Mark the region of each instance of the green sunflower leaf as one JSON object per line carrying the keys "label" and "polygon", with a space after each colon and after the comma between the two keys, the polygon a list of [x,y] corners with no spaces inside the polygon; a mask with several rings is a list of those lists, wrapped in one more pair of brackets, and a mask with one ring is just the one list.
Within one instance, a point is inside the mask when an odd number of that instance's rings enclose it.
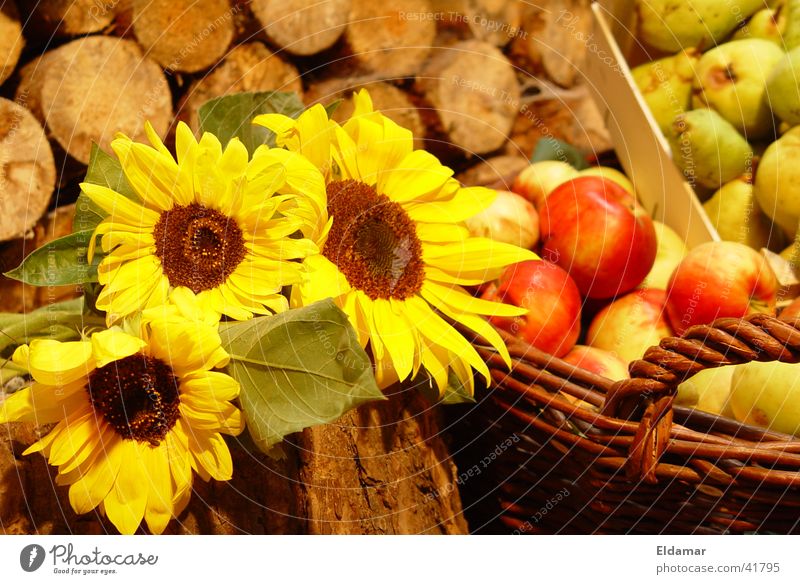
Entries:
{"label": "green sunflower leaf", "polygon": [[263,127],[252,123],[253,118],[258,115],[270,113],[279,113],[295,118],[306,108],[296,92],[245,92],[232,94],[212,99],[202,104],[198,111],[201,132],[211,132],[218,138],[224,147],[234,136],[240,139],[251,155],[257,147],[264,144],[275,146],[274,133]]}
{"label": "green sunflower leaf", "polygon": [[97,267],[101,256],[97,253],[90,264],[87,257],[88,245],[93,235],[93,229],[89,229],[72,233],[47,243],[30,253],[17,268],[5,273],[7,277],[35,286],[48,286],[77,285],[97,281]]}
{"label": "green sunflower leaf", "polygon": [[364,403],[386,399],[376,384],[370,360],[359,344],[356,335],[345,314],[328,299],[302,308],[294,309],[278,315],[234,323],[221,323],[220,330],[224,346],[232,358],[227,370],[241,384],[240,401],[252,439],[262,451],[268,454],[285,436],[312,426],[332,422],[348,411]]}
{"label": "green sunflower leaf", "polygon": [[468,386],[462,382],[452,369],[448,371],[448,384],[443,394],[439,396],[438,390],[432,382],[430,377],[427,373],[423,371],[420,376],[420,381],[414,383],[414,387],[424,395],[432,405],[436,403],[448,405],[463,403],[475,403],[475,399],[472,395]]}
{"label": "green sunflower leaf", "polygon": [[[119,160],[102,150],[97,144],[93,143],[86,175],[85,182],[107,187],[121,194],[130,199],[138,201],[138,198],[126,178]],[[73,232],[92,230],[107,216],[106,212],[92,201],[86,194],[81,192],[76,202],[75,213],[73,220]]]}

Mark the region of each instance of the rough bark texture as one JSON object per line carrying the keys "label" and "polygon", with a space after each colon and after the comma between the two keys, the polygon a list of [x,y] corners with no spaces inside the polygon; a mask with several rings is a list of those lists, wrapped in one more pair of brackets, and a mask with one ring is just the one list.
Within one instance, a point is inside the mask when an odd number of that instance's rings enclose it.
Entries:
{"label": "rough bark texture", "polygon": [[43,130],[33,115],[20,104],[0,98],[0,242],[22,236],[37,222],[47,207],[55,185],[56,173],[53,156]]}
{"label": "rough bark texture", "polygon": [[[169,525],[167,533],[237,534],[462,534],[468,531],[455,481],[457,473],[439,429],[439,412],[430,409],[420,396],[401,392],[382,404],[364,406],[333,424],[312,428],[290,438],[284,461],[274,461],[255,451],[245,438],[229,441],[234,461],[234,478],[230,481],[205,483],[196,478],[193,497],[187,509]],[[56,486],[54,469],[38,454],[22,456],[23,450],[39,437],[31,424],[9,424],[0,430],[0,533],[82,534],[115,533],[113,526],[97,512],[77,516],[69,505],[66,487]]]}
{"label": "rough bark texture", "polygon": [[250,7],[253,13],[257,17],[271,41],[289,53],[300,56],[312,55],[328,48],[335,43],[345,30],[351,5],[351,0],[328,0],[324,2],[317,0],[295,0],[288,2],[281,0],[252,0]]}

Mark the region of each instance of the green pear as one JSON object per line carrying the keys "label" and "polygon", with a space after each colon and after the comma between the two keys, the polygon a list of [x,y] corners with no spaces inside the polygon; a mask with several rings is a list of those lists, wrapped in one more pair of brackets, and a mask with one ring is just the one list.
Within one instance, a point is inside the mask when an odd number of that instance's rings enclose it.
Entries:
{"label": "green pear", "polygon": [[766,79],[785,54],[775,43],[762,39],[753,38],[728,42],[706,52],[698,62],[692,102],[695,107],[709,107],[716,110],[749,140],[776,134],[775,123],[766,89]]}
{"label": "green pear", "polygon": [[687,254],[688,250],[684,241],[673,229],[661,222],[653,220],[653,225],[656,232],[657,250],[656,257],[651,270],[638,288],[652,288],[666,290],[668,282],[674,270]]}
{"label": "green pear", "polygon": [[694,48],[704,50],[717,44],[730,35],[742,22],[764,6],[764,0],[732,0],[728,2],[721,2],[717,0],[637,0],[636,7],[638,15],[641,37],[648,45],[666,52],[674,53],[682,49]]}
{"label": "green pear", "polygon": [[690,109],[691,95],[695,75],[694,69],[699,57],[698,52],[693,49],[679,52],[675,55],[640,65],[632,70],[632,76],[646,103],[663,133],[667,133],[675,116]]}
{"label": "green pear", "polygon": [[793,243],[780,252],[779,256],[789,263],[797,276],[800,276],[800,236],[795,238]]}
{"label": "green pear", "polygon": [[731,381],[730,406],[735,418],[740,421],[768,428],[782,433],[800,436],[800,364],[776,362],[752,362],[735,366]]}
{"label": "green pear", "polygon": [[709,188],[718,189],[724,184],[747,172],[752,164],[752,150],[747,142],[728,121],[723,118],[714,110],[708,108],[692,110],[678,115],[674,121],[668,138],[672,149],[672,157],[690,183],[696,183]]}
{"label": "green pear", "polygon": [[751,38],[758,38],[770,41],[783,48],[784,44],[783,37],[788,22],[787,11],[784,3],[780,3],[774,8],[764,8],[753,15],[748,22],[737,30],[732,37],[732,40],[739,40]]}
{"label": "green pear", "polygon": [[707,201],[703,205],[706,212],[722,240],[739,242],[757,250],[766,247],[780,247],[783,242],[783,233],[774,229],[771,222],[763,213],[755,200],[752,180],[749,175],[744,175],[725,184]]}
{"label": "green pear", "polygon": [[782,39],[784,48],[788,51],[800,46],[800,0],[786,0],[785,12],[786,18],[786,24],[784,28],[784,33]]}
{"label": "green pear", "polygon": [[794,240],[797,233],[800,219],[800,196],[798,196],[798,185],[800,185],[800,126],[788,132],[769,146],[760,160],[755,178],[754,191],[757,202],[766,215],[783,230],[789,240]]}
{"label": "green pear", "polygon": [[703,370],[689,378],[678,386],[675,401],[675,405],[693,407],[693,408],[720,415],[727,415],[731,413],[729,406],[729,399],[731,391],[731,379],[736,366],[724,366]]}
{"label": "green pear", "polygon": [[792,126],[800,124],[800,46],[786,53],[773,69],[767,80],[766,88],[773,112],[785,123]]}

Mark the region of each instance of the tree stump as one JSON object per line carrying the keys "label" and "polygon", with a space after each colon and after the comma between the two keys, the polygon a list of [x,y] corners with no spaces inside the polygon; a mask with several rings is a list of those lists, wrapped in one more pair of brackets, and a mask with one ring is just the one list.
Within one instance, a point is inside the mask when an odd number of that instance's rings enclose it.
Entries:
{"label": "tree stump", "polygon": [[[228,440],[235,465],[232,481],[205,483],[195,476],[194,492],[188,508],[169,525],[167,533],[236,534],[462,534],[468,532],[456,483],[457,472],[440,431],[439,413],[415,392],[396,393],[386,402],[365,405],[329,425],[312,428],[291,437],[285,446],[286,460],[275,461],[256,451],[246,436]],[[77,516],[69,505],[66,487],[56,486],[54,469],[38,454],[23,457],[20,453],[38,437],[32,424],[14,423],[0,430],[0,529],[1,533],[78,534],[115,533],[113,526],[97,512]]]}

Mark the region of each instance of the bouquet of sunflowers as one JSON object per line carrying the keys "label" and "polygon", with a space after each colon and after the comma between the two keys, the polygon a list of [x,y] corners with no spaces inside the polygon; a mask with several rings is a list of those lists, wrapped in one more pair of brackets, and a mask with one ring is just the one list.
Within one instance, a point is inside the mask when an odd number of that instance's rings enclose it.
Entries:
{"label": "bouquet of sunflowers", "polygon": [[340,126],[320,104],[305,110],[296,95],[281,93],[238,94],[213,100],[202,107],[200,140],[183,123],[176,128],[174,156],[148,125],[149,146],[120,135],[112,142],[113,156],[95,146],[77,204],[72,233],[32,252],[9,276],[33,285],[82,285],[82,298],[54,304],[25,315],[0,314],[0,351],[6,394],[0,394],[0,422],[29,421],[43,428],[42,436],[24,454],[40,452],[58,469],[57,484],[69,486],[69,501],[78,514],[99,508],[122,533],[135,533],[144,519],[151,533],[161,533],[191,498],[193,477],[228,481],[235,470],[223,435],[235,436],[247,429],[258,448],[277,457],[283,437],[313,425],[328,423],[361,404],[385,398],[382,390],[395,383],[412,383],[446,403],[471,399],[475,372],[488,381],[488,367],[454,324],[476,332],[509,360],[505,345],[483,316],[518,316],[523,309],[476,298],[464,289],[496,278],[506,266],[536,257],[528,250],[470,235],[463,222],[490,205],[496,193],[483,187],[464,188],[431,153],[413,149],[412,133],[373,109],[368,92],[360,91],[352,117]]}

